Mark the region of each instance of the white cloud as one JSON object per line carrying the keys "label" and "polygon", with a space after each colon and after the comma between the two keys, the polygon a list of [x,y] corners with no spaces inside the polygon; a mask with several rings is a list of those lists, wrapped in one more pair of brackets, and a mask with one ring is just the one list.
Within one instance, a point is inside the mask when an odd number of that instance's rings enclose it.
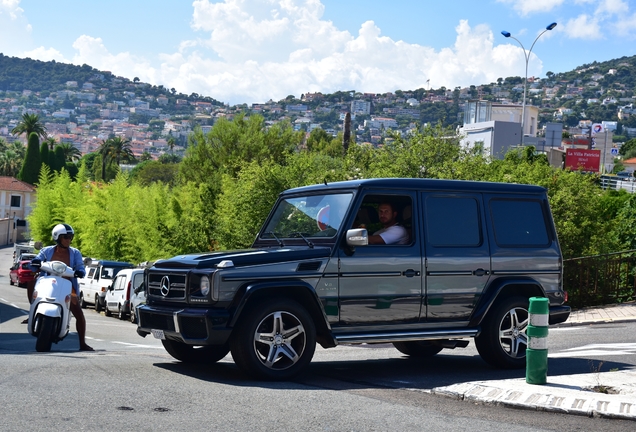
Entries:
{"label": "white cloud", "polygon": [[522,16],[538,13],[548,12],[562,5],[565,0],[497,0],[498,2],[512,5],[513,9],[520,13]]}
{"label": "white cloud", "polygon": [[636,13],[626,16],[621,16],[616,23],[614,28],[617,34],[622,37],[629,37],[633,39],[636,34]]}
{"label": "white cloud", "polygon": [[596,15],[604,16],[609,15],[617,15],[627,13],[629,10],[629,5],[625,1],[621,0],[602,0],[596,10],[595,16]]}
{"label": "white cloud", "polygon": [[57,62],[70,63],[70,61],[64,58],[63,54],[57,50],[53,48],[48,48],[40,47],[33,50],[22,52],[21,56],[28,58],[36,59],[42,61],[50,61],[54,60]]}
{"label": "white cloud", "polygon": [[0,41],[12,41],[8,44],[2,44],[7,46],[2,50],[5,55],[14,56],[18,56],[25,49],[29,46],[31,33],[31,27],[25,17],[23,8],[19,8],[20,0],[0,0]]}
{"label": "white cloud", "polygon": [[582,14],[576,18],[568,20],[563,26],[562,30],[567,36],[571,38],[592,40],[601,39],[602,35],[601,28],[597,19],[584,14]]}

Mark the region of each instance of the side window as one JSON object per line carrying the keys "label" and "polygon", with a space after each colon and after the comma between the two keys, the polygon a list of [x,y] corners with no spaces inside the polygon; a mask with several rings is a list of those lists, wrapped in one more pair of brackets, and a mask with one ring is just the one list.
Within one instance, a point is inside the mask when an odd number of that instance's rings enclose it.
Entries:
{"label": "side window", "polygon": [[550,242],[550,237],[548,233],[542,202],[538,200],[492,199],[489,204],[493,225],[496,244],[502,247],[537,247],[548,246]]}
{"label": "side window", "polygon": [[431,196],[426,199],[425,219],[427,242],[435,247],[479,247],[482,243],[482,236],[480,227],[479,206],[477,200],[471,197],[439,196]]}
{"label": "side window", "polygon": [[132,286],[133,290],[139,287],[143,282],[143,273],[136,273],[133,278],[133,282]]}
{"label": "side window", "polygon": [[[409,245],[413,243],[414,237],[412,217],[412,200],[410,196],[398,195],[370,195],[364,197],[361,205],[357,210],[355,219],[351,228],[366,228],[370,237],[369,241],[369,245]],[[373,242],[372,236],[380,236],[383,242],[377,243]]]}
{"label": "side window", "polygon": [[91,279],[95,276],[96,270],[96,268],[94,267],[90,267],[88,271],[87,278],[87,279]]}
{"label": "side window", "polygon": [[118,276],[115,280],[113,284],[115,290],[121,290],[124,288],[125,276]]}
{"label": "side window", "polygon": [[102,267],[101,274],[101,278],[104,279],[113,279],[114,277],[114,269],[112,268]]}

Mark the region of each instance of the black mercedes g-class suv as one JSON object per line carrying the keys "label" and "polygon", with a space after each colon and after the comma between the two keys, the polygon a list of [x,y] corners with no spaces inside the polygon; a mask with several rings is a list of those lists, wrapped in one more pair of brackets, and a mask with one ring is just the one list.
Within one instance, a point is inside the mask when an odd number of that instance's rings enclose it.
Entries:
{"label": "black mercedes g-class suv", "polygon": [[[565,321],[570,312],[562,286],[562,258],[545,188],[529,185],[425,179],[367,179],[301,187],[282,192],[250,249],[185,255],[159,261],[146,271],[147,304],[138,308],[138,332],[142,337],[152,333],[173,357],[184,362],[216,362],[231,352],[236,364],[248,374],[261,379],[289,379],[305,368],[313,357],[316,342],[326,348],[349,343],[390,343],[408,356],[425,357],[434,355],[445,348],[465,347],[471,337],[484,361],[501,368],[516,368],[525,366],[529,297],[541,296],[550,299],[550,325]],[[403,243],[369,244],[379,229],[400,226]],[[378,217],[379,208],[385,212],[383,219]]]}

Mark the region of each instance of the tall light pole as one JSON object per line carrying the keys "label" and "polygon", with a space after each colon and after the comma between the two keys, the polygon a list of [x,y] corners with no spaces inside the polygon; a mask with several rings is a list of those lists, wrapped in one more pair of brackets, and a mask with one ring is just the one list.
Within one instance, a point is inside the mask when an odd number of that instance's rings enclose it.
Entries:
{"label": "tall light pole", "polygon": [[523,99],[521,121],[521,145],[524,146],[524,124],[525,120],[526,98],[527,88],[528,66],[530,55],[535,44],[538,39],[545,33],[553,29],[557,26],[557,22],[553,22],[546,27],[535,39],[532,44],[529,51],[527,51],[521,42],[507,31],[502,31],[501,33],[504,37],[513,39],[519,43],[524,52],[525,58],[525,75],[524,86]]}

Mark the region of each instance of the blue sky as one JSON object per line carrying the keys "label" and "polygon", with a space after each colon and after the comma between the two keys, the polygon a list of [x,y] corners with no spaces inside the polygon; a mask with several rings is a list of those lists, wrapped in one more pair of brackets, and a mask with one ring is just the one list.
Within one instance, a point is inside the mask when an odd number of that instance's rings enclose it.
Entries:
{"label": "blue sky", "polygon": [[529,49],[537,35],[551,22],[557,22],[557,27],[541,36],[534,47],[529,62],[529,75],[543,77],[546,72],[565,72],[587,63],[636,54],[636,0],[452,0],[448,1],[390,0],[90,0],[0,0],[0,52],[5,55],[88,65],[117,74],[188,93],[195,92],[230,104],[262,102],[310,92],[330,93],[341,90],[382,93],[387,91],[476,85],[494,82],[500,77],[525,75],[525,55],[518,42],[503,37],[500,30],[507,30]]}

